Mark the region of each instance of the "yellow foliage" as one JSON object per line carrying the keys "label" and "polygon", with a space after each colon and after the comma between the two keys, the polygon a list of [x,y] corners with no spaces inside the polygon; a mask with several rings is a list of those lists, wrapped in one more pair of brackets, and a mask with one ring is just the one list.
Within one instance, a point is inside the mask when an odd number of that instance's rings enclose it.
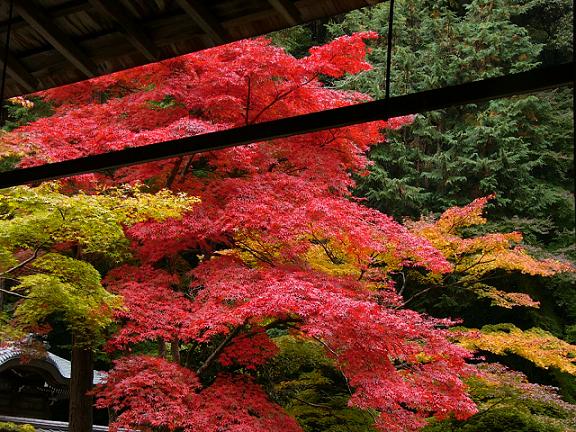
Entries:
{"label": "yellow foliage", "polygon": [[524,331],[511,324],[500,324],[489,326],[484,326],[481,330],[473,329],[468,333],[457,336],[457,340],[467,349],[487,351],[499,355],[515,354],[528,360],[539,367],[544,368],[554,367],[569,374],[576,375],[576,346],[557,338],[550,333],[538,328],[534,328]]}
{"label": "yellow foliage", "polygon": [[258,233],[254,232],[238,231],[235,236],[234,240],[236,248],[224,250],[217,252],[221,255],[236,255],[248,265],[255,268],[261,262],[267,263],[278,262],[280,259],[279,251],[280,247],[276,244],[262,241]]}
{"label": "yellow foliage", "polygon": [[26,108],[33,108],[34,106],[34,102],[27,99],[21,96],[18,96],[10,98],[6,101],[16,105],[20,105]]}
{"label": "yellow foliage", "polygon": [[[366,250],[360,249],[351,241],[345,238],[339,238],[325,239],[313,232],[306,233],[296,240],[295,253],[289,253],[291,244],[284,243],[273,243],[261,240],[258,233],[240,231],[235,234],[234,241],[235,248],[218,251],[219,255],[233,255],[238,257],[248,265],[254,267],[266,263],[273,265],[283,264],[290,265],[296,263],[302,264],[308,268],[336,277],[350,277],[358,279],[372,280],[374,288],[380,288],[379,280],[383,279],[383,273],[401,269],[403,264],[400,258],[396,257],[392,250],[388,253],[370,253]],[[303,244],[302,240],[307,240]]]}
{"label": "yellow foliage", "polygon": [[528,294],[516,292],[506,292],[485,284],[473,284],[471,287],[478,297],[485,297],[491,299],[493,305],[509,309],[515,306],[521,306],[539,308],[539,302],[533,300]]}
{"label": "yellow foliage", "polygon": [[487,202],[492,196],[477,199],[467,206],[451,208],[442,214],[438,220],[423,219],[419,221],[407,223],[408,228],[416,234],[429,240],[453,266],[453,275],[459,277],[459,285],[470,288],[480,296],[491,298],[494,305],[508,308],[518,306],[538,307],[538,302],[533,301],[527,294],[502,291],[481,282],[488,274],[496,270],[513,271],[534,276],[548,277],[560,272],[576,271],[570,264],[551,259],[540,260],[532,257],[519,244],[522,240],[522,234],[518,232],[488,234],[471,238],[464,238],[458,233],[462,228],[486,223],[486,219],[481,214]]}
{"label": "yellow foliage", "polygon": [[346,255],[339,251],[333,251],[333,248],[329,248],[329,245],[313,244],[309,249],[305,256],[305,259],[308,265],[315,270],[334,276],[354,276],[358,278],[361,274],[361,270],[357,262],[354,262],[352,255]]}

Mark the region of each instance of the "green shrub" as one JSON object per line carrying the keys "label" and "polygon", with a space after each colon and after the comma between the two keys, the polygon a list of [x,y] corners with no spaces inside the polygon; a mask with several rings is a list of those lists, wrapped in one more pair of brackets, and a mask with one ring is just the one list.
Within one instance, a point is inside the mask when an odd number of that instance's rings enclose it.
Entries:
{"label": "green shrub", "polygon": [[5,432],[35,432],[35,428],[31,425],[27,424],[17,424],[9,422],[0,422],[0,431]]}

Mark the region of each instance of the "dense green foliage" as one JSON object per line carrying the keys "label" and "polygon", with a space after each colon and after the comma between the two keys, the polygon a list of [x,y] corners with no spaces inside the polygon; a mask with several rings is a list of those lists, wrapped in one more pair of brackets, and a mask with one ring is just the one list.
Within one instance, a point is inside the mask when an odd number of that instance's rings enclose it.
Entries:
{"label": "dense green foliage", "polygon": [[[369,204],[399,218],[420,216],[442,211],[453,205],[461,205],[480,196],[495,193],[497,197],[489,208],[490,224],[464,231],[464,235],[517,230],[523,232],[525,241],[532,249],[545,255],[547,251],[575,259],[574,222],[573,102],[571,89],[561,89],[528,96],[505,99],[417,115],[413,125],[390,135],[387,142],[372,151],[371,158],[375,163],[367,177],[359,178],[358,194],[368,199]],[[544,2],[540,1],[478,0],[459,2],[421,0],[396,3],[395,42],[392,63],[392,94],[402,94],[525,70],[537,66],[568,60],[572,55],[571,34],[572,4],[568,1]],[[574,275],[567,275],[545,283],[538,279],[516,278],[514,282],[542,302],[542,310],[520,313],[519,321],[526,325],[538,325],[567,338],[574,320]],[[340,85],[370,93],[377,98],[383,97],[385,81],[386,39],[382,37],[370,55],[375,69],[342,81]],[[388,19],[388,7],[384,5],[348,14],[341,22],[330,25],[332,35],[367,29],[385,33]],[[439,298],[421,298],[421,309],[444,316],[476,315],[478,310],[486,306],[446,290]],[[495,285],[509,285],[510,279],[501,274]],[[498,317],[485,316],[491,323]]]}
{"label": "dense green foliage", "polygon": [[573,54],[573,2],[562,0],[529,0],[520,2],[519,7],[512,18],[513,22],[527,29],[532,40],[543,45],[540,55],[540,60],[545,64],[552,64],[571,61]]}
{"label": "dense green foliage", "polygon": [[2,130],[10,131],[34,121],[40,118],[50,116],[55,113],[51,104],[45,101],[41,97],[31,96],[27,98],[19,97],[15,97],[7,100],[7,102],[3,107],[6,111],[6,120],[2,126]]}
{"label": "dense green foliage", "polygon": [[[571,90],[556,90],[529,96],[493,101],[477,106],[458,107],[417,116],[413,125],[390,136],[386,144],[372,151],[371,157],[375,163],[368,177],[360,179],[358,193],[368,198],[371,205],[398,217],[414,217],[431,212],[439,212],[453,205],[461,205],[477,197],[492,193],[497,195],[492,213],[500,230],[505,224],[526,233],[528,241],[551,245],[556,249],[571,247],[573,238],[573,162],[571,158],[573,134]],[[521,8],[509,1],[474,0],[461,9],[451,7],[450,2],[414,1],[397,3],[391,93],[402,94],[526,70],[539,65],[543,46],[529,37],[529,31],[513,23],[513,17],[527,11],[528,5]],[[370,55],[375,69],[343,81],[342,86],[368,92],[378,99],[384,95],[386,42],[383,37]],[[343,22],[330,26],[333,35],[366,28],[384,32],[389,10],[384,6],[348,14]]]}
{"label": "dense green foliage", "polygon": [[343,375],[329,359],[324,355],[322,346],[318,343],[306,342],[290,336],[280,336],[273,339],[282,351],[267,366],[262,378],[265,383],[270,386],[269,393],[280,403],[286,407],[287,411],[298,419],[299,423],[306,432],[320,431],[339,432],[371,432],[376,430],[372,426],[375,414],[346,406],[351,392]]}

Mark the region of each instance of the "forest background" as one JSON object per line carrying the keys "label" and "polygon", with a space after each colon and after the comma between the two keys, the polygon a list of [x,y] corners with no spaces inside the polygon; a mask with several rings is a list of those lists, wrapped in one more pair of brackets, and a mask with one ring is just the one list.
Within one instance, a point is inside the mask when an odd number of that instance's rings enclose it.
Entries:
{"label": "forest background", "polygon": [[[523,245],[534,256],[575,262],[574,221],[573,106],[572,89],[562,89],[530,95],[417,115],[412,124],[388,133],[386,142],[372,148],[370,174],[358,177],[355,195],[370,206],[403,221],[409,217],[414,230],[427,230],[441,213],[454,206],[464,206],[475,199],[494,194],[490,201],[478,203],[486,212],[488,224],[463,224],[459,233],[464,239],[489,233],[519,231],[524,234]],[[417,270],[404,270],[393,276],[407,307],[440,318],[459,318],[465,328],[479,329],[480,338],[461,337],[460,342],[479,351],[486,361],[484,379],[469,379],[470,391],[481,412],[466,421],[451,419],[433,422],[426,428],[436,431],[549,431],[572,430],[576,389],[573,360],[576,340],[576,296],[574,273],[566,272],[552,276],[515,271],[501,267],[471,278],[468,271],[456,272],[438,282],[426,278]],[[392,96],[565,62],[572,58],[572,2],[562,0],[490,1],[415,1],[397,1],[392,66]],[[350,395],[341,376],[313,343],[301,343],[279,332],[275,340],[282,350],[265,368],[272,395],[307,431],[372,431],[373,415],[346,405]],[[307,56],[308,48],[325,43],[339,36],[360,31],[387,32],[388,10],[387,4],[357,11],[330,22],[298,27],[272,35],[272,41],[297,57]],[[367,57],[373,69],[343,78],[325,77],[323,83],[336,89],[356,90],[380,99],[385,93],[386,39],[370,41],[371,51]],[[50,105],[35,99],[33,109],[17,103],[10,105],[11,121],[5,128],[10,130],[52,113]],[[64,331],[52,333],[51,345],[58,349],[66,338]],[[18,163],[18,155],[3,157],[3,170]],[[170,215],[171,209],[162,208],[152,216],[161,219]],[[171,107],[171,99],[159,101],[158,110]],[[99,365],[106,368],[110,359],[102,354]],[[142,216],[123,215],[123,224],[131,217],[139,221]],[[561,399],[545,384],[558,387]],[[176,208],[182,204],[175,199],[170,205]]]}

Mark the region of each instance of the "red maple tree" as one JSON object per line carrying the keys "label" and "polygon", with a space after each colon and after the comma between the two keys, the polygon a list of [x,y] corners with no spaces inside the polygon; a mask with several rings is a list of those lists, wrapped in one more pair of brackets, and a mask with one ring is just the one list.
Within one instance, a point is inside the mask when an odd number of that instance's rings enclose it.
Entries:
{"label": "red maple tree", "polygon": [[[115,269],[106,278],[109,289],[124,296],[125,309],[117,316],[122,325],[107,347],[124,354],[109,374],[107,384],[98,390],[99,406],[117,410],[116,426],[132,427],[143,425],[199,431],[297,431],[300,426],[269,398],[258,381],[258,370],[277,350],[269,331],[274,328],[288,329],[294,336],[317,340],[342,372],[351,390],[350,405],[379,412],[374,424],[384,431],[416,430],[428,416],[465,418],[475,412],[475,406],[467,396],[461,378],[470,373],[467,351],[448,342],[447,321],[433,319],[402,308],[389,275],[411,265],[436,273],[450,272],[451,266],[431,244],[379,212],[364,207],[351,197],[352,174],[366,168],[368,147],[383,140],[383,131],[410,123],[410,116],[304,135],[120,169],[111,173],[82,176],[68,180],[67,187],[89,190],[99,184],[140,181],[158,189],[165,187],[199,197],[202,201],[179,220],[140,223],[127,230],[138,262]],[[324,81],[367,69],[365,40],[377,35],[363,32],[311,50],[310,56],[298,60],[264,39],[248,40],[42,93],[55,107],[55,114],[12,132],[14,141],[33,149],[23,161],[23,166],[61,160],[343,106],[368,99],[361,94],[329,88]],[[148,354],[131,355],[141,349],[145,343]]]}

